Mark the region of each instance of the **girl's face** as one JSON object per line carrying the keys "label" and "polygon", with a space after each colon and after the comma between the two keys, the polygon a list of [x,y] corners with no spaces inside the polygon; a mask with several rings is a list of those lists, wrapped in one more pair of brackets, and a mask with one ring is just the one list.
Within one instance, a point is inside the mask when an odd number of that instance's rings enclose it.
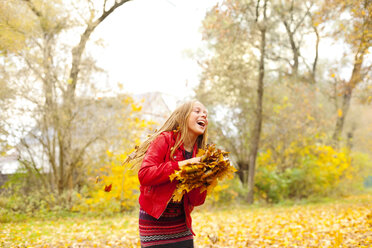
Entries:
{"label": "girl's face", "polygon": [[202,135],[205,131],[206,128],[208,124],[207,114],[207,110],[204,106],[204,105],[199,102],[195,102],[193,106],[187,122],[189,131],[197,136]]}

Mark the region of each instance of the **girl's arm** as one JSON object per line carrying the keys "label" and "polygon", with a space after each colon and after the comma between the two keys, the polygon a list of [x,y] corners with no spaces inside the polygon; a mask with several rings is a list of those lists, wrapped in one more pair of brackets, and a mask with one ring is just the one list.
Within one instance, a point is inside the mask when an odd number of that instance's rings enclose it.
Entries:
{"label": "girl's arm", "polygon": [[178,162],[172,161],[165,162],[165,158],[168,151],[169,143],[164,135],[161,134],[151,143],[142,162],[141,168],[138,173],[138,177],[141,185],[146,186],[151,186],[161,184],[169,181],[169,177],[174,171],[179,169]]}
{"label": "girl's arm", "polygon": [[200,161],[200,158],[192,158],[187,160],[176,162],[178,161],[169,161],[165,162],[169,147],[169,142],[166,136],[161,134],[151,143],[142,162],[141,168],[138,173],[139,180],[142,186],[151,186],[160,184],[165,183],[169,181],[169,177],[175,170],[179,170],[182,166],[188,163],[195,163]]}

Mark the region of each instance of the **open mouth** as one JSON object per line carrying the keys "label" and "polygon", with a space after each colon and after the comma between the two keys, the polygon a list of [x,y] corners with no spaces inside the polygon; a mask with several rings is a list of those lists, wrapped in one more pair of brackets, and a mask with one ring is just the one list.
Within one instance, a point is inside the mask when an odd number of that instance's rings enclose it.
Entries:
{"label": "open mouth", "polygon": [[202,127],[204,128],[206,125],[205,121],[197,121],[197,124]]}

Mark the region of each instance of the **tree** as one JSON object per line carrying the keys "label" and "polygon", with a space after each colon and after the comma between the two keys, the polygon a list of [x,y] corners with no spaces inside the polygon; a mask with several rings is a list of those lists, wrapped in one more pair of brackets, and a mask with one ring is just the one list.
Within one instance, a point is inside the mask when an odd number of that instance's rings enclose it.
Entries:
{"label": "tree", "polygon": [[366,58],[372,43],[372,37],[371,33],[372,27],[372,19],[371,15],[372,7],[372,2],[369,0],[350,1],[346,0],[331,0],[333,1],[328,1],[322,5],[322,10],[319,14],[318,18],[326,22],[333,20],[339,19],[339,21],[335,21],[332,30],[329,35],[336,40],[341,40],[347,44],[353,57],[352,60],[352,71],[349,79],[344,80],[340,77],[333,74],[341,88],[337,93],[339,94],[340,102],[337,107],[337,116],[333,136],[336,146],[341,138],[346,118],[349,110],[353,92],[362,82],[369,77],[366,77],[371,70],[372,66]]}
{"label": "tree", "polygon": [[[17,109],[13,107],[9,112],[19,116],[19,112],[32,120],[24,125],[19,127],[22,134],[18,148],[20,155],[20,161],[30,173],[32,173],[46,192],[57,192],[60,196],[67,190],[75,187],[83,174],[84,158],[89,148],[96,142],[103,139],[109,125],[109,121],[106,116],[98,116],[94,109],[100,105],[95,100],[94,76],[101,71],[95,65],[95,61],[84,51],[93,31],[108,17],[117,9],[130,0],[118,0],[111,2],[105,0],[99,3],[90,1],[73,1],[68,4],[64,1],[22,0],[15,1],[9,4],[19,5],[25,12],[25,18],[34,25],[32,34],[22,27],[13,27],[17,33],[27,34],[24,41],[25,48],[9,54],[7,58],[10,62],[2,65],[7,69],[10,87],[17,90],[17,100],[22,99],[28,103]],[[25,109],[30,109],[33,115],[27,116]],[[68,43],[72,36],[75,44]],[[40,146],[41,150],[37,152],[34,148]],[[42,160],[39,154],[43,154]]]}
{"label": "tree", "polygon": [[[209,50],[200,61],[203,69],[200,86],[196,89],[196,96],[208,106],[211,118],[211,137],[230,151],[239,169],[238,175],[243,184],[250,190],[247,197],[248,203],[253,201],[254,178],[257,156],[270,146],[276,153],[278,160],[287,159],[280,152],[291,146],[292,142],[305,147],[309,141],[315,142],[321,136],[328,132],[328,116],[329,104],[325,102],[323,77],[325,68],[318,68],[319,60],[319,44],[324,27],[319,25],[316,14],[319,9],[319,2],[275,1],[255,1],[229,0],[215,6],[207,15],[203,24],[203,37],[206,41]],[[277,169],[281,171],[289,167],[284,161]],[[279,109],[286,110],[292,109],[290,113],[284,113]],[[308,47],[313,48],[310,54]],[[320,138],[322,143],[326,138]],[[295,140],[301,137],[301,141]]]}
{"label": "tree", "polygon": [[[284,39],[280,38],[277,40],[272,40],[280,45],[279,49],[275,49],[273,54],[269,56],[274,60],[281,60],[289,65],[290,71],[283,74],[293,78],[298,84],[298,81],[315,83],[316,70],[318,61],[318,51],[320,39],[319,33],[317,25],[314,25],[314,19],[313,15],[315,3],[312,1],[305,2],[292,0],[290,1],[271,1],[271,2],[275,16],[282,25],[278,25],[277,28],[279,29],[284,27],[286,35]],[[308,40],[315,33],[316,39],[314,46],[315,54],[313,62],[306,62],[311,59],[302,54],[305,47],[313,44],[307,44],[306,40]],[[292,54],[292,58],[289,58],[287,48]],[[281,33],[278,29],[275,33]]]}
{"label": "tree", "polygon": [[[214,53],[210,58],[206,58],[203,64],[204,70],[200,86],[196,91],[198,98],[205,102],[213,114],[216,109],[215,105],[226,110],[230,121],[222,125],[222,129],[216,131],[216,136],[225,141],[225,145],[236,157],[240,179],[248,188],[247,202],[253,203],[254,179],[256,160],[261,134],[263,115],[264,78],[266,73],[265,66],[267,54],[266,36],[268,31],[272,26],[268,16],[269,1],[227,1],[211,10],[204,21],[204,38],[208,40],[210,48]],[[230,136],[234,135],[235,139],[231,140]],[[256,93],[251,93],[254,88]],[[247,116],[251,119],[247,122]],[[248,40],[253,41],[248,44]]]}
{"label": "tree", "polygon": [[[260,34],[260,49],[259,70],[259,74],[257,82],[257,94],[256,113],[254,126],[252,136],[251,146],[251,150],[249,156],[248,187],[248,191],[247,202],[252,204],[254,200],[254,179],[256,167],[256,159],[259,147],[262,126],[263,100],[264,87],[265,67],[266,45],[267,19],[267,5],[269,1],[265,0],[262,7],[260,9],[260,1],[257,1],[256,8],[256,17],[255,22],[257,23]],[[262,21],[258,22],[260,18]],[[258,12],[261,11],[261,13]]]}

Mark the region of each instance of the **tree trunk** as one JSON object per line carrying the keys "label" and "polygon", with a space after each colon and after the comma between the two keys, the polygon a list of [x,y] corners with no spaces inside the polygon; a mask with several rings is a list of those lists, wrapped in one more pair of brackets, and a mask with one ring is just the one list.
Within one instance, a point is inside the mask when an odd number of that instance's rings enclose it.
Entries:
{"label": "tree trunk", "polygon": [[315,53],[314,62],[313,60],[312,75],[312,83],[316,84],[316,72],[318,59],[319,53],[319,48],[320,38],[319,33],[316,26],[315,28],[314,24],[313,27],[314,32],[316,35]]}
{"label": "tree trunk", "polygon": [[335,146],[337,147],[341,138],[344,126],[345,119],[347,115],[350,105],[353,90],[356,86],[361,80],[361,69],[364,57],[365,52],[366,54],[366,49],[363,49],[363,50],[357,53],[355,57],[354,66],[351,77],[344,90],[342,97],[341,109],[337,110],[339,114],[338,114],[336,122],[336,124],[333,136],[333,141]]}
{"label": "tree trunk", "polygon": [[239,169],[237,173],[239,177],[239,178],[243,185],[248,185],[248,179],[249,167],[249,163],[240,161],[238,161],[237,164]]}
{"label": "tree trunk", "polygon": [[263,16],[264,16],[262,24],[260,28],[261,39],[260,46],[260,54],[259,71],[259,75],[257,84],[257,107],[255,113],[255,122],[252,135],[251,146],[249,157],[248,185],[248,189],[247,202],[251,204],[254,202],[254,187],[255,181],[254,179],[255,175],[256,163],[256,159],[258,151],[262,125],[262,110],[263,102],[264,84],[265,66],[264,68],[265,62],[266,34],[266,23],[267,15],[266,17],[267,0],[264,3]]}
{"label": "tree trunk", "polygon": [[[345,119],[349,110],[352,93],[355,87],[361,82],[363,77],[362,66],[364,60],[364,56],[368,51],[371,45],[370,31],[371,23],[371,18],[363,18],[362,33],[355,56],[354,61],[354,65],[351,77],[349,81],[346,85],[342,96],[342,100],[341,111],[337,110],[339,114],[338,115],[334,132],[333,137],[333,141],[335,146],[337,147],[341,138],[342,133]],[[367,7],[367,0],[365,3],[365,7]]]}
{"label": "tree trunk", "polygon": [[105,10],[105,5],[101,16],[94,21],[88,24],[83,34],[81,35],[79,44],[72,49],[72,62],[67,89],[65,92],[62,107],[61,128],[58,133],[60,146],[60,175],[58,183],[58,189],[59,195],[68,188],[68,177],[71,176],[68,172],[73,171],[76,164],[73,160],[73,154],[71,145],[72,143],[72,136],[71,129],[73,118],[73,113],[75,105],[75,92],[79,74],[79,68],[81,63],[81,59],[86,46],[86,44],[96,27],[106,19],[114,10],[130,0],[121,0],[116,2],[107,10]]}
{"label": "tree trunk", "polygon": [[347,89],[343,95],[342,100],[342,105],[340,111],[338,110],[339,113],[336,122],[336,124],[333,136],[333,140],[336,147],[337,147],[341,138],[342,133],[344,125],[346,115],[350,106],[350,102],[352,95],[352,89]]}

